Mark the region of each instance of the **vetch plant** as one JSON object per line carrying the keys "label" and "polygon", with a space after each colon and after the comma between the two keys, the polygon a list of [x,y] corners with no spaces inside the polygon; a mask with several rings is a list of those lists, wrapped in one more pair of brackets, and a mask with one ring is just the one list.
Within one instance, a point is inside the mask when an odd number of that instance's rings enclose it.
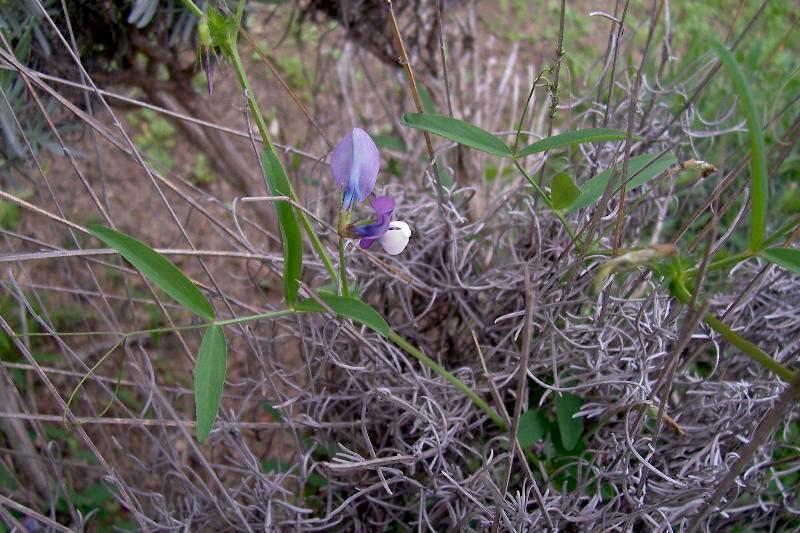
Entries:
{"label": "vetch plant", "polygon": [[[412,234],[406,222],[390,220],[396,203],[389,196],[379,196],[372,199],[373,218],[354,224],[349,223],[354,207],[368,198],[374,188],[380,163],[380,156],[373,140],[363,130],[356,128],[334,148],[331,164],[335,181],[343,194],[338,227],[340,266],[338,275],[326,249],[303,210],[296,208],[300,203],[273,143],[239,56],[236,43],[245,2],[240,1],[235,15],[226,15],[212,7],[204,14],[192,1],[184,0],[185,4],[208,25],[211,42],[202,43],[208,49],[217,49],[230,62],[247,97],[248,106],[265,145],[262,158],[265,181],[271,194],[290,198],[274,202],[283,243],[283,272],[285,309],[227,320],[218,320],[211,303],[185,275],[166,258],[142,242],[110,228],[94,226],[89,232],[115,249],[135,266],[140,273],[188,309],[208,322],[176,328],[158,328],[159,332],[205,328],[195,367],[194,384],[198,442],[206,440],[212,430],[223,392],[227,363],[227,343],[222,327],[258,320],[278,319],[292,314],[330,312],[366,326],[394,343],[455,386],[503,430],[507,428],[501,416],[467,385],[391,329],[377,311],[356,297],[351,297],[347,288],[344,243],[345,238],[359,239],[361,248],[367,248],[377,240],[389,254],[396,255],[404,250]],[[303,243],[301,226],[332,278],[339,281],[340,295],[317,295],[311,290],[308,298],[297,301],[302,273]],[[115,350],[117,343],[90,372]],[[123,340],[133,333],[123,334]]]}

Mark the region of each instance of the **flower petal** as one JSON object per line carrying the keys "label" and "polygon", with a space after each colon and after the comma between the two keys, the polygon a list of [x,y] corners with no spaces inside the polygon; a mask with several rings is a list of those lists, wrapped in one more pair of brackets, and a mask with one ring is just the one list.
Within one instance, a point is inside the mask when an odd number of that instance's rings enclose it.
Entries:
{"label": "flower petal", "polygon": [[360,240],[359,245],[362,249],[367,249],[378,239],[376,238],[365,238]]}
{"label": "flower petal", "polygon": [[408,224],[402,221],[391,221],[388,230],[380,237],[379,242],[387,253],[391,255],[398,255],[406,248],[411,236],[411,230]]}
{"label": "flower petal", "polygon": [[378,216],[374,222],[351,225],[348,228],[351,233],[357,237],[362,238],[378,238],[384,234],[388,230],[390,223],[390,214],[383,214]]}
{"label": "flower petal", "polygon": [[395,209],[395,203],[394,199],[388,196],[376,196],[372,201],[372,206],[377,215],[389,214]]}
{"label": "flower petal", "polygon": [[366,132],[359,128],[354,128],[351,133],[345,136],[332,151],[331,162],[331,168],[333,176],[338,188],[344,193],[343,204],[344,208],[349,209],[357,202],[363,201],[371,192],[375,184],[380,163],[380,155],[374,142]]}

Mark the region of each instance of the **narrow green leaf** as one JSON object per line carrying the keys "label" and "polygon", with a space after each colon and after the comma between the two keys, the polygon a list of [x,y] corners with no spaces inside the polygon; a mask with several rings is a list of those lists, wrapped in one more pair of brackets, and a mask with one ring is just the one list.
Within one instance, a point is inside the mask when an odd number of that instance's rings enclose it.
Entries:
{"label": "narrow green leaf", "polygon": [[391,150],[399,152],[406,152],[407,148],[402,138],[400,137],[389,134],[372,135],[373,140],[378,148],[381,149]]}
{"label": "narrow green leaf", "polygon": [[454,182],[454,178],[447,170],[444,165],[437,161],[437,168],[439,172],[439,176],[441,181],[441,183],[444,187],[448,188],[452,186]]}
{"label": "narrow green leaf", "polygon": [[766,149],[761,118],[750,87],[744,74],[735,58],[725,46],[717,41],[711,39],[710,44],[720,59],[722,65],[732,82],[734,90],[737,94],[743,107],[748,126],[751,149],[750,167],[752,180],[752,194],[751,223],[749,243],[751,251],[758,252],[762,247],[765,235],[768,200]]}
{"label": "narrow green leaf", "polygon": [[[672,153],[667,153],[662,156],[647,154],[631,158],[628,165],[629,174],[634,176],[628,183],[626,190],[632,190],[642,185],[657,176],[662,172],[678,162]],[[601,198],[608,184],[615,166],[623,167],[621,160],[617,165],[610,167],[581,186],[582,193],[569,207],[567,211],[572,212],[589,205]],[[618,186],[615,192],[619,190],[623,181],[617,177]]]}
{"label": "narrow green leaf", "polygon": [[571,394],[564,394],[555,396],[556,412],[556,417],[563,446],[567,450],[573,450],[580,439],[583,429],[583,418],[573,418],[573,415],[578,412],[582,404],[582,399],[578,396]]}
{"label": "narrow green leaf", "polygon": [[[284,266],[283,270],[284,292],[284,299],[288,307],[292,306],[296,300],[302,274],[303,243],[301,231],[292,205],[285,201],[274,202],[282,239]],[[268,148],[263,151],[263,161],[267,184],[271,194],[278,196],[285,196],[292,197],[292,189],[284,169],[277,155]]]}
{"label": "narrow green leaf", "polygon": [[502,140],[490,133],[474,125],[447,116],[430,114],[406,113],[404,117],[404,124],[410,127],[427,131],[464,145],[492,154],[504,157],[511,157],[511,150]]}
{"label": "narrow green leaf", "polygon": [[581,195],[581,191],[575,184],[570,176],[563,172],[556,175],[553,179],[551,190],[551,201],[555,209],[563,209],[568,207]]}
{"label": "narrow green leaf", "polygon": [[199,442],[204,442],[210,433],[217,414],[222,395],[227,365],[227,345],[222,327],[214,325],[208,328],[203,337],[197,358],[194,383],[195,391],[196,423],[196,437]]}
{"label": "narrow green leaf", "polygon": [[[383,336],[388,337],[389,333],[389,327],[385,320],[371,307],[362,301],[356,298],[330,295],[320,295],[319,298],[328,306],[339,315],[349,318],[366,326],[372,329]],[[295,311],[308,312],[324,312],[325,310],[321,304],[311,298],[300,301],[294,307]]]}
{"label": "narrow green leaf", "polygon": [[520,416],[517,437],[521,446],[524,448],[530,447],[538,441],[545,435],[548,424],[548,420],[544,413],[535,408],[531,408],[525,412]]}
{"label": "narrow green leaf", "polygon": [[[552,150],[556,148],[564,147],[577,144],[615,140],[626,140],[626,132],[624,131],[605,128],[592,128],[573,131],[544,138],[524,148],[517,153],[517,157],[522,157],[530,155],[534,153]],[[635,140],[641,139],[639,136],[632,135]]]}
{"label": "narrow green leaf", "polygon": [[424,85],[417,83],[417,88],[420,99],[424,112],[430,114],[436,114],[436,106],[430,93]]}
{"label": "narrow green leaf", "polygon": [[795,273],[800,274],[800,249],[775,247],[764,250],[759,254],[770,262],[780,266],[785,269]]}
{"label": "narrow green leaf", "polygon": [[91,225],[88,229],[93,236],[104,242],[116,250],[148,279],[174,299],[194,313],[210,321],[214,320],[214,312],[210,303],[195,285],[168,259],[145,244],[125,234],[104,226],[96,225]]}

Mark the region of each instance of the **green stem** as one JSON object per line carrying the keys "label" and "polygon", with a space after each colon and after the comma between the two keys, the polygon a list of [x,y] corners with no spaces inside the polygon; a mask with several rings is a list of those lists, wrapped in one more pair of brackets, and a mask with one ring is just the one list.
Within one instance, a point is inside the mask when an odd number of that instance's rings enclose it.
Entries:
{"label": "green stem", "polygon": [[527,115],[528,109],[538,82],[544,79],[549,84],[549,80],[542,77],[544,73],[552,70],[550,68],[546,68],[541,72],[533,82],[532,86],[523,108],[516,132],[512,153],[516,156],[518,149],[519,142],[524,121]]}
{"label": "green stem", "polygon": [[[709,272],[719,270],[728,266],[733,265],[755,256],[752,252],[748,251],[709,263],[706,269]],[[683,272],[685,275],[693,276],[697,274],[699,270],[699,266],[695,266]]]}
{"label": "green stem", "polygon": [[452,384],[466,396],[478,407],[503,431],[507,431],[507,427],[501,416],[478,395],[478,394],[432,359],[393,331],[391,329],[388,338],[423,364],[444,378]]}
{"label": "green stem", "polygon": [[217,321],[214,323],[219,326],[225,326],[238,324],[265,319],[273,319],[291,315],[299,312],[292,309],[285,309],[283,310],[269,312],[232,319]]}
{"label": "green stem", "polygon": [[[757,256],[757,254],[749,250],[708,264],[707,271],[717,270]],[[795,218],[789,221],[764,239],[762,250],[781,241],[787,232],[797,225],[798,219]],[[695,276],[700,269],[696,266],[682,272],[684,275]]]}
{"label": "green stem", "polygon": [[202,10],[191,0],[182,0],[184,6],[188,9],[195,15],[201,18],[205,16]]}
{"label": "green stem", "polygon": [[[743,353],[777,375],[782,379],[788,382],[793,380],[796,375],[793,371],[785,367],[767,354],[756,345],[739,335],[723,322],[710,313],[706,313],[702,319],[714,330],[724,338],[732,345],[737,348]],[[691,295],[687,289],[679,279],[673,279],[674,283],[674,294],[681,303],[688,304],[691,300]]]}
{"label": "green stem", "polygon": [[340,236],[338,245],[339,253],[339,286],[342,296],[349,298],[350,294],[347,282],[345,247],[345,239]]}
{"label": "green stem", "polygon": [[703,318],[705,322],[726,339],[731,344],[747,355],[752,359],[771,371],[787,382],[792,381],[795,377],[795,373],[782,365],[760,349],[759,347],[735,333],[733,330],[716,317],[710,314],[706,314]]}
{"label": "green stem", "polygon": [[[240,84],[247,94],[248,107],[253,117],[259,132],[268,149],[277,155],[277,152],[269,134],[265,120],[260,110],[237,50],[235,42],[230,42],[227,48],[227,54],[230,58]],[[311,243],[332,279],[337,279],[337,272],[324,246],[317,235],[307,215],[301,210],[295,208],[294,211],[299,218]],[[299,199],[290,182],[290,197],[294,202],[299,203]]]}
{"label": "green stem", "polygon": [[[451,383],[478,407],[487,414],[492,421],[503,431],[507,431],[507,426],[500,415],[491,407],[473,390],[420,350],[411,344],[395,332],[390,329],[388,338],[418,360]],[[155,328],[133,331],[122,334],[120,341],[130,337],[143,334],[164,333],[199,329],[208,327],[212,325],[228,326],[265,319],[275,319],[291,315],[300,312],[290,309],[284,309],[237,318],[217,321],[212,323],[204,323],[165,328]],[[119,335],[119,332],[90,332],[88,333],[74,333],[74,335],[91,335],[108,334]],[[72,333],[55,333],[60,336],[72,335]],[[27,336],[39,336],[36,334],[30,334]]]}
{"label": "green stem", "polygon": [[96,336],[100,335],[113,336],[117,336],[121,335],[123,339],[139,335],[158,333],[168,333],[193,330],[205,328],[213,325],[226,326],[266,319],[273,319],[291,315],[299,312],[291,309],[283,309],[285,310],[274,311],[247,316],[238,318],[180,326],[155,328],[131,331],[122,333],[118,331],[67,332],[36,332],[18,336],[19,338],[26,337],[35,337],[56,336],[60,337],[77,336]]}

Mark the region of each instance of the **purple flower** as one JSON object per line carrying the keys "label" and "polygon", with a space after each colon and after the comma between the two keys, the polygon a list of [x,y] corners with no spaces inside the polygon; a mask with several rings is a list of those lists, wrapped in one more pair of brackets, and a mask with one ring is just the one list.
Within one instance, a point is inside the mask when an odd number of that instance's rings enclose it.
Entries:
{"label": "purple flower", "polygon": [[357,204],[364,201],[371,193],[375,185],[380,164],[380,155],[374,142],[366,132],[359,128],[354,128],[351,133],[344,137],[333,149],[331,159],[331,170],[337,186],[342,192],[342,209],[340,213],[338,232],[341,236],[360,239],[359,245],[363,249],[368,249],[377,239],[388,254],[397,255],[404,250],[411,236],[410,227],[404,222],[391,220],[396,203],[390,196],[377,196],[371,200],[374,216],[368,221],[349,225],[350,213]]}
{"label": "purple flower", "polygon": [[396,203],[390,196],[380,196],[372,199],[372,206],[375,213],[374,221],[348,226],[347,232],[354,237],[360,239],[359,245],[363,249],[367,249],[377,240],[389,255],[396,255],[402,252],[408,244],[411,234],[411,230],[408,224],[402,221],[392,221],[391,217]]}
{"label": "purple flower", "polygon": [[362,249],[366,249],[370,247],[374,241],[378,239],[387,232],[391,220],[391,216],[395,206],[394,200],[388,196],[377,196],[372,201],[372,206],[375,213],[375,220],[372,222],[349,226],[348,231],[355,237],[361,239],[359,244]]}
{"label": "purple flower", "polygon": [[332,152],[331,163],[332,174],[338,187],[343,193],[343,209],[352,210],[358,202],[364,201],[372,191],[376,181],[380,163],[380,155],[374,142],[366,132],[359,128],[354,128],[351,133],[344,137],[335,147]]}

